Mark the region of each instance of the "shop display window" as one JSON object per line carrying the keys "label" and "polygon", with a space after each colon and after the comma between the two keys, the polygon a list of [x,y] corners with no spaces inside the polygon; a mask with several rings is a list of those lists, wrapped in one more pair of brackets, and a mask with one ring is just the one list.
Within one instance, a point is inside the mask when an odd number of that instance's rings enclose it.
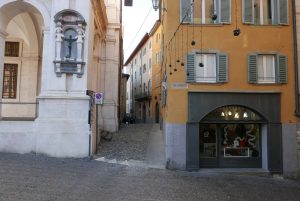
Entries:
{"label": "shop display window", "polygon": [[259,157],[260,155],[260,128],[259,124],[223,124],[225,125],[221,125],[221,144],[222,142],[221,148],[222,156],[225,157]]}

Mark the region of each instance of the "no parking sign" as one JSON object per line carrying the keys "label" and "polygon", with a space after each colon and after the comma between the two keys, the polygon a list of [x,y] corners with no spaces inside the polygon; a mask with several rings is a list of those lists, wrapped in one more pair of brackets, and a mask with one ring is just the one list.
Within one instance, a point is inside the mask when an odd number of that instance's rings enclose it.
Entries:
{"label": "no parking sign", "polygon": [[95,104],[99,104],[97,105],[102,104],[103,104],[103,95],[105,94],[101,93],[95,93]]}

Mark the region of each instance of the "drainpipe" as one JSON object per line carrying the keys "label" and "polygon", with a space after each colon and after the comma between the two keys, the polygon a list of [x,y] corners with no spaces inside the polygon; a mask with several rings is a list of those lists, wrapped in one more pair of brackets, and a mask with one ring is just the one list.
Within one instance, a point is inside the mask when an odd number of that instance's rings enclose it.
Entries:
{"label": "drainpipe", "polygon": [[295,82],[295,112],[296,116],[300,116],[299,107],[299,86],[298,65],[298,54],[297,43],[297,39],[296,16],[296,7],[295,0],[292,0],[292,4],[293,28],[293,34],[294,54],[294,58]]}

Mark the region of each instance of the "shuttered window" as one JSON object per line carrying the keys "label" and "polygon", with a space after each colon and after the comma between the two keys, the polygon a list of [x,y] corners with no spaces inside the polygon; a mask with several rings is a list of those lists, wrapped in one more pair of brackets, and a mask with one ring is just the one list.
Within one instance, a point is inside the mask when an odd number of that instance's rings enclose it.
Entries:
{"label": "shuttered window", "polygon": [[248,56],[248,79],[249,83],[266,83],[264,84],[271,83],[287,83],[287,56],[275,54],[273,55],[252,54]]}
{"label": "shuttered window", "polygon": [[242,4],[243,6],[243,22],[247,24],[265,25],[269,25],[288,24],[288,0],[243,0]]}
{"label": "shuttered window", "polygon": [[[181,0],[180,20],[186,23],[211,24],[222,23],[227,24],[231,23],[231,0]],[[191,3],[194,2],[194,4]]]}
{"label": "shuttered window", "polygon": [[196,82],[199,83],[220,83],[227,82],[228,80],[228,56],[225,54],[216,54],[210,53],[208,54],[188,54],[186,58],[186,63],[187,69],[186,67],[187,73],[186,71],[187,76],[186,81],[190,83]]}

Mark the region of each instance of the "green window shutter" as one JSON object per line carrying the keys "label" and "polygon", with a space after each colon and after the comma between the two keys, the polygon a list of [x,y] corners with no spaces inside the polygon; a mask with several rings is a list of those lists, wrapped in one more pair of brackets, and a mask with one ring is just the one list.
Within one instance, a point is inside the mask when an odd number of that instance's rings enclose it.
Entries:
{"label": "green window shutter", "polygon": [[229,24],[231,23],[231,0],[219,0],[219,10],[220,8],[218,16],[219,20],[220,23]]}
{"label": "green window shutter", "polygon": [[279,9],[278,4],[279,6],[279,0],[271,0],[273,12],[272,23],[273,25],[277,25],[279,22]]}
{"label": "green window shutter", "polygon": [[[187,22],[187,23],[192,21],[193,12],[191,6],[191,1],[193,0],[180,0],[180,22],[182,22],[182,19],[183,21],[183,22]],[[187,14],[188,9],[189,10],[188,14]],[[186,17],[185,16],[186,14],[188,15]],[[186,18],[185,19],[183,20],[184,17]]]}
{"label": "green window shutter", "polygon": [[243,13],[243,23],[248,24],[254,24],[254,1],[252,0],[244,0],[242,1]]}
{"label": "green window shutter", "polygon": [[277,62],[276,69],[277,75],[276,77],[277,83],[287,83],[288,78],[287,71],[288,71],[287,64],[288,66],[287,62],[288,62],[287,56],[281,55],[277,55]]}
{"label": "green window shutter", "polygon": [[279,24],[282,24],[287,25],[288,23],[288,0],[278,0],[278,9],[279,13],[278,16],[278,20]]}
{"label": "green window shutter", "polygon": [[252,54],[248,56],[248,82],[251,83],[257,83],[257,56],[256,54]]}
{"label": "green window shutter", "polygon": [[195,82],[195,54],[187,54],[186,59],[186,82]]}
{"label": "green window shutter", "polygon": [[222,82],[220,83],[228,82],[228,58],[227,54],[223,54],[219,53],[221,54],[217,54],[217,82]]}

